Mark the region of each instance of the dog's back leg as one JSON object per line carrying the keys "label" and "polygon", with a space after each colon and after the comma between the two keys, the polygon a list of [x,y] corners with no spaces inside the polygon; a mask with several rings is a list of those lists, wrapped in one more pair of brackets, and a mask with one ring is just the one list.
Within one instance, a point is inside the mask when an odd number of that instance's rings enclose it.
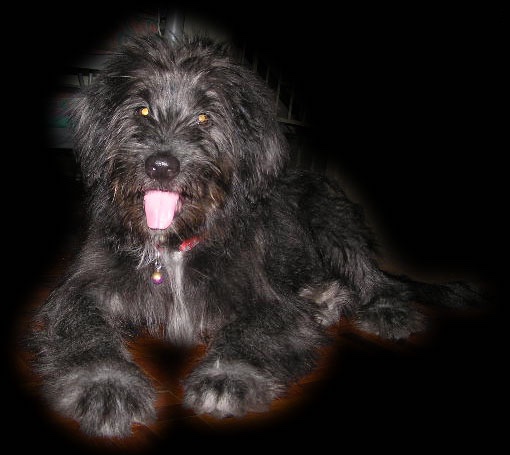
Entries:
{"label": "dog's back leg", "polygon": [[423,329],[423,317],[409,305],[410,296],[409,287],[390,277],[378,268],[375,258],[375,243],[372,233],[365,222],[363,213],[360,207],[350,201],[341,189],[331,182],[310,175],[304,177],[310,190],[303,194],[299,202],[300,212],[306,214],[302,219],[309,227],[323,264],[326,276],[331,277],[325,282],[310,284],[301,291],[301,295],[318,304],[323,313],[322,322],[328,324],[335,322],[340,316],[345,315],[353,319],[360,328],[387,338],[403,338],[412,333]]}
{"label": "dog's back leg", "polygon": [[379,269],[375,261],[369,257],[363,249],[347,251],[345,247],[334,247],[329,250],[329,254],[337,257],[331,257],[330,261],[339,277],[339,281],[349,288],[353,297],[346,313],[358,327],[365,331],[376,334],[384,338],[395,339],[405,338],[413,333],[422,331],[425,327],[425,318],[412,303],[416,298],[415,290],[408,282],[397,279]]}
{"label": "dog's back leg", "polygon": [[[408,337],[412,333],[422,331],[425,327],[425,318],[411,302],[457,307],[473,303],[479,298],[478,294],[462,283],[457,282],[439,285],[416,282],[408,278],[390,275],[379,268],[376,259],[375,243],[360,208],[346,197],[343,191],[330,182],[310,179],[310,184],[312,190],[300,200],[301,209],[310,216],[306,219],[316,243],[324,265],[332,279],[330,283],[322,283],[313,288],[303,290],[302,295],[318,303],[324,310],[324,323],[331,323],[336,315],[347,314],[362,329],[386,338],[397,339]],[[307,195],[313,193],[313,198]]]}

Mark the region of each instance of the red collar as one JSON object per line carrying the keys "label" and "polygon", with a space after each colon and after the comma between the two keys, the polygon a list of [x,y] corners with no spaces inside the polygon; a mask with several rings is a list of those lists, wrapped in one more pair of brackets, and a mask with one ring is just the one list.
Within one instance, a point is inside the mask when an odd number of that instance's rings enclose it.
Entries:
{"label": "red collar", "polygon": [[200,238],[195,236],[183,241],[180,245],[179,247],[179,251],[183,252],[188,251],[195,247],[201,240]]}

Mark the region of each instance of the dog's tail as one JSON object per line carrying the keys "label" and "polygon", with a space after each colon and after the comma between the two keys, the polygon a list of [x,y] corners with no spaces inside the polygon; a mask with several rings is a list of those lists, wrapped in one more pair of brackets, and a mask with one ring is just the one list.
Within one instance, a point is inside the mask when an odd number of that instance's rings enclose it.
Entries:
{"label": "dog's tail", "polygon": [[456,309],[468,308],[477,309],[482,309],[488,302],[487,295],[484,290],[480,287],[470,283],[462,281],[452,281],[444,283],[429,283],[412,279],[404,275],[394,275],[384,272],[387,278],[394,283],[404,287],[408,293],[409,299],[425,305]]}
{"label": "dog's tail", "polygon": [[[405,276],[394,276],[380,270],[377,276],[378,283],[372,283],[370,292],[362,291],[359,303],[353,310],[353,319],[356,325],[362,330],[376,334],[383,338],[392,339],[403,339],[416,332],[426,331],[428,318],[425,307],[461,310],[483,312],[487,309],[486,300],[483,293],[468,283],[457,281],[440,284],[434,284],[413,280]],[[421,308],[414,306],[409,303],[418,304]],[[372,274],[372,279],[377,275]]]}

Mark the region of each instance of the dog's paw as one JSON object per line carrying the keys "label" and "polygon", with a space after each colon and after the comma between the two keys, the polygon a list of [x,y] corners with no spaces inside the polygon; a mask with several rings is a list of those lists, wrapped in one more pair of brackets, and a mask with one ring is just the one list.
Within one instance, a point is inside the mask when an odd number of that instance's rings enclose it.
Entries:
{"label": "dog's paw", "polygon": [[222,362],[218,360],[212,365],[202,365],[193,372],[187,379],[185,383],[185,391],[184,404],[199,414],[206,413],[218,417],[239,417],[249,412],[260,412],[266,410],[273,399],[281,392],[282,386],[276,381],[254,367],[242,362]]}
{"label": "dog's paw", "polygon": [[405,304],[399,304],[392,301],[386,301],[380,298],[376,304],[367,305],[359,309],[356,315],[355,324],[362,330],[379,336],[383,338],[396,340],[408,338],[412,333],[423,332],[426,328],[426,319],[424,315],[414,308]]}
{"label": "dog's paw", "polygon": [[107,364],[95,365],[88,368],[75,368],[55,381],[52,387],[52,400],[57,410],[79,422],[81,428],[85,433],[96,436],[115,437],[125,437],[131,435],[133,423],[147,424],[155,419],[154,403],[155,399],[155,391],[148,381],[133,364],[111,365]]}

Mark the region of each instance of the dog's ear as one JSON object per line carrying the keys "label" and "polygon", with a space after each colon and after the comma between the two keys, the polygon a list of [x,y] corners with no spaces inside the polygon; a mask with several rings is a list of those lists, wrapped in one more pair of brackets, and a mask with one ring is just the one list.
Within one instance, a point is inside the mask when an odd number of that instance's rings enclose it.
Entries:
{"label": "dog's ear", "polygon": [[70,125],[73,141],[73,151],[81,172],[83,181],[87,186],[91,186],[96,177],[91,157],[95,133],[97,123],[94,119],[87,97],[83,92],[73,98],[70,103],[68,113],[70,121]]}
{"label": "dog's ear", "polygon": [[73,141],[73,150],[83,178],[85,185],[92,186],[104,172],[107,165],[107,153],[97,153],[97,149],[107,151],[109,136],[108,132],[109,126],[108,112],[112,109],[108,105],[105,83],[100,80],[73,98],[70,104],[68,113]]}
{"label": "dog's ear", "polygon": [[243,187],[246,192],[246,196],[251,199],[257,199],[269,190],[274,181],[280,174],[288,158],[288,147],[286,139],[280,129],[276,120],[271,118],[266,118],[261,127],[254,130],[252,136],[243,140],[241,146],[243,149],[244,160],[240,163],[239,176]]}
{"label": "dog's ear", "polygon": [[[248,68],[236,69],[235,77],[231,74],[226,77],[235,89],[228,96],[235,125],[233,129],[234,133],[234,153],[242,160],[237,159],[238,166],[236,178],[233,183],[240,182],[240,187],[233,189],[249,198],[255,200],[268,191],[275,178],[279,176],[289,157],[289,145],[276,118],[274,103],[275,96],[261,79]],[[234,80],[237,84],[232,84]]]}

